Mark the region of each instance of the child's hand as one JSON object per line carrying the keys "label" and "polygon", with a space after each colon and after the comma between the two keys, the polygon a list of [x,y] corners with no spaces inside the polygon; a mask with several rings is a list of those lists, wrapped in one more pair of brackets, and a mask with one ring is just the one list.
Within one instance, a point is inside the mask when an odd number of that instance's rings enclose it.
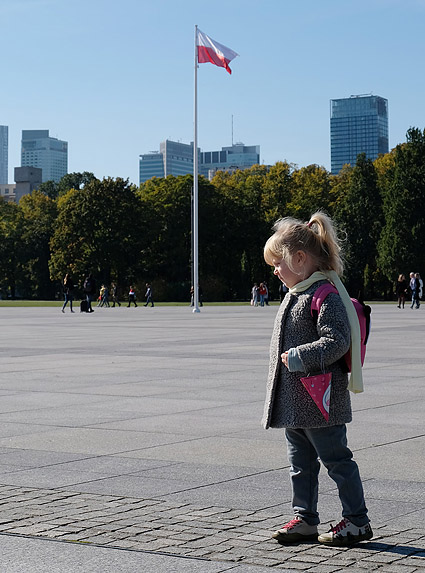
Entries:
{"label": "child's hand", "polygon": [[288,368],[288,352],[285,352],[281,354],[281,359],[284,365]]}

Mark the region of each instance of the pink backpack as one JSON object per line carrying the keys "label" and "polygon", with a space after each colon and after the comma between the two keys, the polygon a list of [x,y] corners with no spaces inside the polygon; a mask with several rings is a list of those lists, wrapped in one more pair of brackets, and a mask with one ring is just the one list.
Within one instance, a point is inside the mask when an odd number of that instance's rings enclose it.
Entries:
{"label": "pink backpack", "polygon": [[[361,344],[361,363],[363,367],[366,351],[366,345],[369,337],[370,329],[370,323],[371,307],[353,298],[351,298],[356,311],[360,326]],[[318,287],[313,295],[311,305],[311,314],[316,324],[317,323],[318,315],[323,302],[330,293],[338,293],[338,290],[329,282]],[[351,361],[350,350],[343,356],[348,372],[351,372]]]}

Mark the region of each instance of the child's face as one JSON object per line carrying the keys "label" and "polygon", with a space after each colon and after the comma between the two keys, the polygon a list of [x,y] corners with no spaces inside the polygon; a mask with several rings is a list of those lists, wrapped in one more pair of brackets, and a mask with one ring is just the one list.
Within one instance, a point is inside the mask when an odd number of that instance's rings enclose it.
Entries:
{"label": "child's face", "polygon": [[291,270],[288,266],[284,259],[272,259],[273,264],[274,268],[274,274],[289,288],[293,287],[301,280],[300,275]]}

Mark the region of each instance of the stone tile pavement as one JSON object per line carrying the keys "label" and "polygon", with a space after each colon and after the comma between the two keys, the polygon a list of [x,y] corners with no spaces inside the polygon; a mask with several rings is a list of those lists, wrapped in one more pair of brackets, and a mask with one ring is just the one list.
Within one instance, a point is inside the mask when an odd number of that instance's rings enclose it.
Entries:
{"label": "stone tile pavement", "polygon": [[[353,398],[354,420],[349,426],[349,439],[362,473],[375,538],[351,548],[328,548],[315,543],[283,546],[270,539],[270,532],[292,517],[285,448],[280,431],[264,431],[259,427],[264,391],[269,337],[276,308],[204,307],[198,316],[186,308],[99,309],[92,315],[60,315],[60,309],[0,309],[0,568],[8,573],[23,571],[170,571],[258,573],[269,570],[322,572],[371,571],[402,573],[425,572],[424,403],[423,345],[425,324],[421,311],[399,310],[392,305],[374,305],[372,334],[364,372],[366,392]],[[321,531],[340,518],[339,500],[332,482],[323,474],[320,487]]]}

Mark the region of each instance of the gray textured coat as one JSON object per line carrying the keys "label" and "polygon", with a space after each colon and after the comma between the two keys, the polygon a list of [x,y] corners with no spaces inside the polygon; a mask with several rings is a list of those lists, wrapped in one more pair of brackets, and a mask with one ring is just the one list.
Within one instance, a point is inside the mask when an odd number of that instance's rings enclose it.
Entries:
{"label": "gray textured coat", "polygon": [[[322,304],[316,324],[311,315],[311,305],[312,295],[318,287],[326,281],[318,281],[304,292],[287,295],[280,306],[276,317],[270,347],[270,361],[266,400],[262,424],[266,429],[270,427],[313,428],[349,423],[352,418],[350,398],[348,388],[348,376],[339,360],[349,350],[350,340],[350,327],[345,307],[339,295],[331,292]],[[327,422],[301,382],[300,377],[318,374],[322,372],[332,372],[329,421]],[[281,361],[281,353],[292,348],[297,348],[306,372],[290,372]]]}

